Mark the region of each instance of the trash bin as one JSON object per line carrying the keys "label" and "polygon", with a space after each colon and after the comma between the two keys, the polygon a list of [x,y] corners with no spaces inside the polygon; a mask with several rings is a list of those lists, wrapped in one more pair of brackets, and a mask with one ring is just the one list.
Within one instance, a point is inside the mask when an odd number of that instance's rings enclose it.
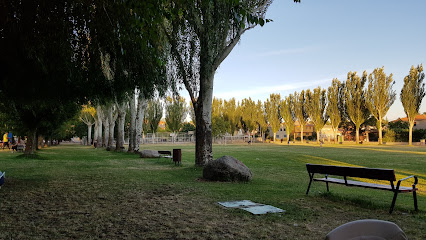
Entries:
{"label": "trash bin", "polygon": [[181,160],[182,156],[181,149],[173,149],[173,160],[175,164],[176,165],[177,165],[181,164]]}

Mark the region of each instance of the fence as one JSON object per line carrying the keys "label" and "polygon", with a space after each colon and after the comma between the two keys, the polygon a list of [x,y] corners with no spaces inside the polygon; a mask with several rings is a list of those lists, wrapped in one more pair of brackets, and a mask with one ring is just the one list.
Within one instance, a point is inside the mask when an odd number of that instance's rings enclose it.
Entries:
{"label": "fence", "polygon": [[[172,133],[159,133],[153,134],[148,132],[141,140],[141,144],[163,144],[186,143],[195,143],[195,135],[186,133],[177,133],[176,135]],[[236,136],[229,136],[213,137],[213,143],[222,144],[243,143],[247,143],[250,139],[248,135],[238,135]]]}

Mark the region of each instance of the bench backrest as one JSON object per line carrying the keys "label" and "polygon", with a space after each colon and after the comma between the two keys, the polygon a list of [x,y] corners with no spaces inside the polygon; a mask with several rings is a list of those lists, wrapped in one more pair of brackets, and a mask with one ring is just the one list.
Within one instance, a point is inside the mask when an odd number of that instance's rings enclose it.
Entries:
{"label": "bench backrest", "polygon": [[325,165],[311,164],[306,164],[308,173],[316,173],[333,175],[340,176],[354,177],[374,179],[381,180],[396,181],[394,170],[392,169],[369,168],[355,167],[339,166]]}
{"label": "bench backrest", "polygon": [[5,172],[2,173],[0,170],[0,185],[1,187],[4,183],[4,180]]}

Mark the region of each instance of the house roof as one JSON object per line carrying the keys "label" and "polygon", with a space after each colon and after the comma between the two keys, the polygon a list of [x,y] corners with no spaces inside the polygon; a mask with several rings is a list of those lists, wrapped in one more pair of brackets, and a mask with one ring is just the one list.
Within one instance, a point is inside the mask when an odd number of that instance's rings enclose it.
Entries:
{"label": "house roof", "polygon": [[[415,121],[426,120],[426,114],[422,114],[418,115],[415,117]],[[405,118],[399,118],[393,121],[390,122],[394,122],[401,121],[408,122],[408,117],[403,117]]]}

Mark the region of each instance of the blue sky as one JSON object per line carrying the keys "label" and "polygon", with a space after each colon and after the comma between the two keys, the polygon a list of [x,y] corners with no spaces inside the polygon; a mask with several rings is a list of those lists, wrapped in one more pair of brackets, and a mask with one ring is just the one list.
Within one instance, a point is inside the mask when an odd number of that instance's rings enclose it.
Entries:
{"label": "blue sky", "polygon": [[[389,121],[405,115],[399,96],[404,78],[412,65],[426,64],[426,0],[399,1],[395,0],[304,0],[299,4],[293,3],[293,0],[275,0],[266,14],[273,22],[246,32],[239,43],[221,65],[215,75],[214,96],[226,99],[234,97],[238,100],[250,97],[255,100],[266,100],[270,93],[280,93],[282,97],[294,92],[319,86],[327,88],[334,77],[345,82],[348,71],[356,71],[361,74],[365,69],[369,74],[375,68],[384,66],[387,74],[393,73],[397,98],[387,115]],[[426,112],[426,99],[424,99],[420,112]]]}

